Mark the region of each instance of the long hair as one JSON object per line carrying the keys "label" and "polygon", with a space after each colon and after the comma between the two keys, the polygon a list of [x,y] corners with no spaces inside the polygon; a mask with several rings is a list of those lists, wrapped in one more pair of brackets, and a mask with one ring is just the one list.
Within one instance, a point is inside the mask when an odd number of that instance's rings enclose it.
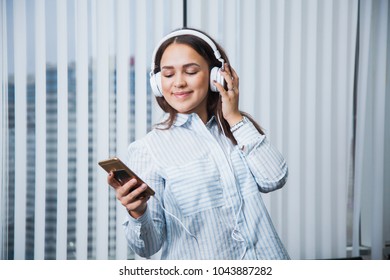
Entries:
{"label": "long hair", "polygon": [[[154,64],[156,68],[152,69],[154,73],[161,71],[160,64],[162,56],[168,46],[174,43],[185,44],[193,49],[207,61],[210,72],[213,67],[221,67],[221,62],[217,60],[210,45],[202,39],[196,36],[187,34],[173,37],[168,39],[162,43],[156,52]],[[231,131],[228,122],[223,118],[221,97],[219,93],[211,91],[209,86],[207,101],[207,112],[209,117],[213,115],[217,118],[219,132],[223,132],[235,145],[237,143]],[[167,103],[164,97],[156,97],[157,102],[164,112],[168,113],[168,118],[161,123],[158,124],[160,129],[169,129],[173,124],[177,115],[177,111]],[[212,38],[209,35],[202,31],[195,29],[186,28],[186,29],[193,30],[200,32],[207,36],[213,41],[225,62],[225,63],[229,63],[228,57],[222,47]],[[240,111],[240,113],[250,119],[260,133],[265,134],[261,128],[253,119],[249,114]],[[225,84],[225,88],[227,91],[227,87]]]}

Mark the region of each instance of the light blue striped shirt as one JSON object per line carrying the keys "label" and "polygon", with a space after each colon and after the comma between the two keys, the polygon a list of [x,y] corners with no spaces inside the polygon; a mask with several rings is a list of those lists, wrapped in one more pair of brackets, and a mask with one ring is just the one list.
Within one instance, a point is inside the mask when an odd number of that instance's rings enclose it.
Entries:
{"label": "light blue striped shirt", "polygon": [[283,156],[270,144],[265,136],[260,134],[249,120],[233,134],[239,145],[233,145],[230,140],[218,131],[217,122],[214,117],[205,125],[197,114],[178,114],[174,125],[168,130],[154,129],[145,137],[130,144],[128,151],[128,164],[157,194],[148,201],[147,211],[139,218],[134,220],[129,214],[124,224],[128,244],[137,255],[144,257],[148,257],[161,250],[161,259],[288,259],[289,257],[273,225],[262,199],[261,194],[281,188],[286,182],[288,170]]}

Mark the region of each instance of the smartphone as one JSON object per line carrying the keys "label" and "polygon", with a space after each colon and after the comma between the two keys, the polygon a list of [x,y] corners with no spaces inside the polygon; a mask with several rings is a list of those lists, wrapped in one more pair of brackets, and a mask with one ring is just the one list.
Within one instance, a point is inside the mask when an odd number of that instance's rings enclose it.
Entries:
{"label": "smartphone", "polygon": [[[130,179],[135,178],[139,184],[137,185],[140,185],[145,182],[141,179],[117,157],[101,161],[98,164],[108,173],[112,171],[114,175],[114,178],[122,185],[123,185],[130,180]],[[143,192],[145,193],[152,196],[155,194],[154,190],[152,189],[148,186],[148,188]]]}

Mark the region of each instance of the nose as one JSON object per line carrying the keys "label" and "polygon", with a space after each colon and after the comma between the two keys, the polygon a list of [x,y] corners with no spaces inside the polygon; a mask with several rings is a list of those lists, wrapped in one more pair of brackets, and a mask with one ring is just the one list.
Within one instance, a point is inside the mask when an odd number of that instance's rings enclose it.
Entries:
{"label": "nose", "polygon": [[180,88],[185,86],[186,84],[185,80],[182,74],[177,74],[175,78],[174,85],[176,88]]}

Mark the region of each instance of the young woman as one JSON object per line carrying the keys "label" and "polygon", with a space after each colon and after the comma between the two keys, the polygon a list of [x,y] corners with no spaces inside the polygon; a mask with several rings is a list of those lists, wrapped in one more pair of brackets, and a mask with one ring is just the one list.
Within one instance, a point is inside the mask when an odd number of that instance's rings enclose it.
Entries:
{"label": "young woman", "polygon": [[135,253],[146,258],[161,250],[161,259],[289,259],[288,255],[276,231],[260,195],[281,188],[286,182],[288,170],[284,158],[268,141],[261,129],[251,117],[239,110],[239,77],[229,63],[226,54],[216,42],[203,32],[193,29],[182,29],[175,31],[163,38],[154,51],[151,75],[151,86],[160,106],[166,113],[165,119],[143,138],[131,143],[128,150],[128,166],[156,192],[153,197],[143,195],[146,185],[140,185],[133,179],[122,186],[109,173],[108,182],[116,191],[117,198],[129,211],[124,226],[128,243]]}

